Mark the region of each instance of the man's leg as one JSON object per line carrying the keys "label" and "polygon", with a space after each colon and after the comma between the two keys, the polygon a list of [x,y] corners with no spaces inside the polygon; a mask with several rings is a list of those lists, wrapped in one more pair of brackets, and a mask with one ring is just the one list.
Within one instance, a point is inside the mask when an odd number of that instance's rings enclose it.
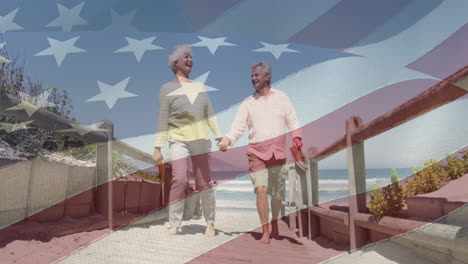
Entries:
{"label": "man's leg", "polygon": [[263,233],[260,242],[264,244],[268,244],[270,242],[269,221],[269,211],[267,195],[267,187],[263,186],[260,186],[256,188],[256,192],[257,198],[256,200],[257,208],[262,226],[263,228]]}
{"label": "man's leg", "polygon": [[272,223],[271,236],[272,238],[277,239],[279,238],[278,220],[279,214],[281,207],[281,200],[277,198],[273,197],[271,199],[272,216],[272,220],[271,225]]}
{"label": "man's leg", "polygon": [[268,220],[269,216],[269,208],[267,196],[268,190],[268,171],[266,168],[265,162],[254,155],[248,152],[250,176],[255,189],[257,209],[259,214],[260,219],[263,229],[263,234],[260,242],[267,245],[270,241],[269,226]]}
{"label": "man's leg", "polygon": [[275,239],[279,239],[278,219],[282,204],[282,198],[284,194],[285,184],[285,176],[283,172],[283,165],[285,162],[284,158],[279,160],[275,160],[268,166],[272,166],[268,169],[269,173],[269,193],[271,196],[272,219],[271,226],[272,224],[271,233],[271,237]]}

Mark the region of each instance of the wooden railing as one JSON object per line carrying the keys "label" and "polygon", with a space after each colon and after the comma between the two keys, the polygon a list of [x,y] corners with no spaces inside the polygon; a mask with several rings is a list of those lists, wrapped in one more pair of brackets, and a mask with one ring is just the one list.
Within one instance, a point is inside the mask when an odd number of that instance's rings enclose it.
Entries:
{"label": "wooden railing", "polygon": [[[398,220],[405,223],[400,226],[394,226],[385,223],[386,218],[378,223],[369,221],[371,215],[366,213],[366,186],[364,141],[420,116],[436,108],[451,102],[468,94],[468,65],[457,72],[392,110],[364,125],[362,119],[356,116],[349,117],[346,122],[346,134],[322,150],[318,151],[314,148],[308,149],[308,157],[309,169],[305,174],[298,170],[290,170],[289,191],[301,190],[299,195],[290,193],[290,200],[296,197],[294,204],[298,210],[309,208],[304,216],[298,212],[299,234],[313,238],[320,234],[319,225],[320,217],[345,225],[349,228],[350,248],[355,249],[366,244],[366,235],[365,228],[393,235],[401,233],[422,224],[421,222],[402,219]],[[349,193],[349,212],[339,212],[318,207],[319,201],[319,180],[318,165],[320,161],[347,148]],[[302,173],[301,180],[297,180],[297,175]],[[299,187],[294,186],[299,183]]]}
{"label": "wooden railing", "polygon": [[[33,121],[28,125],[42,128],[64,135],[76,138],[86,143],[97,145],[96,166],[96,178],[97,186],[101,186],[100,191],[105,193],[108,198],[107,200],[99,200],[97,204],[97,211],[108,218],[108,224],[109,228],[113,227],[112,211],[113,203],[112,184],[106,184],[112,182],[113,178],[112,164],[113,160],[113,151],[116,151],[135,159],[153,165],[152,156],[121,141],[114,138],[113,125],[111,121],[105,120],[98,122],[95,130],[72,122],[65,118],[42,108],[39,108],[29,103],[4,93],[0,91],[0,114],[7,116],[14,117],[17,121],[22,122]],[[164,190],[164,185],[161,189]]]}
{"label": "wooden railing", "polygon": [[[290,170],[290,185],[301,191],[298,195],[290,194],[290,201],[295,200],[295,206],[299,209],[308,208],[306,220],[299,217],[300,233],[311,238],[318,232],[317,227],[309,224],[319,220],[313,218],[321,217],[344,224],[349,227],[350,245],[352,249],[362,246],[365,242],[363,228],[381,229],[379,226],[363,219],[369,216],[365,214],[366,208],[366,183],[364,157],[364,141],[445,104],[452,102],[468,93],[468,65],[454,74],[422,93],[401,105],[364,125],[359,117],[353,116],[346,121],[346,134],[327,147],[320,151],[313,148],[309,149],[308,156],[309,170],[304,173],[299,170]],[[0,91],[0,114],[14,117],[21,122],[32,121],[30,125],[47,129],[65,135],[71,136],[91,144],[97,144],[97,184],[106,186],[103,190],[109,199],[97,205],[97,210],[108,218],[108,225],[112,229],[112,184],[105,184],[112,181],[112,150],[149,164],[153,164],[152,156],[114,138],[112,122],[104,120],[98,123],[95,130],[72,122],[45,109],[39,108],[4,93]],[[349,209],[349,213],[328,210],[315,206],[319,204],[319,187],[318,162],[344,149],[348,149]],[[398,232],[389,227],[388,232],[393,233]]]}

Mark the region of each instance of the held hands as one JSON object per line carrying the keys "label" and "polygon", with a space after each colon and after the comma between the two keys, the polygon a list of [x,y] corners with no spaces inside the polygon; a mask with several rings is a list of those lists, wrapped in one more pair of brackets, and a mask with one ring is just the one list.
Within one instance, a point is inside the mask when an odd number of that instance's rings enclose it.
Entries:
{"label": "held hands", "polygon": [[301,149],[303,145],[302,143],[302,139],[298,137],[294,137],[293,140],[293,142],[294,146],[300,150]]}
{"label": "held hands", "polygon": [[223,137],[219,139],[218,138],[218,142],[217,146],[218,146],[220,151],[225,152],[226,152],[229,145],[230,145],[230,141],[227,137]]}
{"label": "held hands", "polygon": [[152,155],[153,160],[157,163],[155,164],[159,164],[159,163],[163,158],[160,151],[160,148],[156,147],[154,150],[153,157]]}

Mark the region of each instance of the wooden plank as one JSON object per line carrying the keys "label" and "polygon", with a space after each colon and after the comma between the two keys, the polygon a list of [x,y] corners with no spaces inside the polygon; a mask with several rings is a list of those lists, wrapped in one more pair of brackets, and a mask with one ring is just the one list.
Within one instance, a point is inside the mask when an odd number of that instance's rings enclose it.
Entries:
{"label": "wooden plank", "polygon": [[349,205],[349,219],[350,247],[352,250],[364,246],[367,240],[367,230],[356,224],[354,219],[357,214],[366,211],[366,185],[365,166],[364,141],[353,145],[353,133],[362,126],[362,119],[356,116],[351,116],[346,122],[347,135],[346,133],[348,148],[347,153],[348,157]]}
{"label": "wooden plank", "polygon": [[[366,140],[406,122],[443,105],[454,101],[468,94],[468,65],[461,69],[432,87],[416,96],[394,109],[371,121],[357,130],[353,136],[353,144]],[[320,160],[325,158],[346,148],[347,146],[346,136],[343,136],[319,152],[309,157]]]}
{"label": "wooden plank", "polygon": [[316,206],[312,206],[314,207],[309,208],[309,210],[312,214],[317,216],[322,217],[330,221],[338,224],[347,226],[349,225],[348,214],[348,213],[343,212],[339,211],[331,210]]}
{"label": "wooden plank", "polygon": [[354,218],[355,223],[360,226],[368,229],[387,234],[394,236],[414,230],[428,223],[427,222],[407,219],[397,218],[393,217],[385,216],[377,220],[373,215],[365,213],[358,213]]}

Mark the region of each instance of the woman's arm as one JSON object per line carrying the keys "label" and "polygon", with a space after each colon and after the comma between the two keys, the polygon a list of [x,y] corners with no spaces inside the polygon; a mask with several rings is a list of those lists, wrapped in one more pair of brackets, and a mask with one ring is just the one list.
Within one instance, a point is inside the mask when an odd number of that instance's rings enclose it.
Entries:
{"label": "woman's arm", "polygon": [[206,110],[206,116],[208,125],[212,131],[214,133],[215,137],[218,141],[223,137],[221,132],[219,128],[215,112],[208,95],[206,95],[207,101],[205,108]]}
{"label": "woman's arm", "polygon": [[159,107],[157,127],[154,144],[155,148],[153,158],[157,163],[162,157],[160,152],[160,148],[164,146],[167,140],[169,126],[168,122],[169,118],[169,101],[165,91],[162,86],[160,90],[159,101]]}

